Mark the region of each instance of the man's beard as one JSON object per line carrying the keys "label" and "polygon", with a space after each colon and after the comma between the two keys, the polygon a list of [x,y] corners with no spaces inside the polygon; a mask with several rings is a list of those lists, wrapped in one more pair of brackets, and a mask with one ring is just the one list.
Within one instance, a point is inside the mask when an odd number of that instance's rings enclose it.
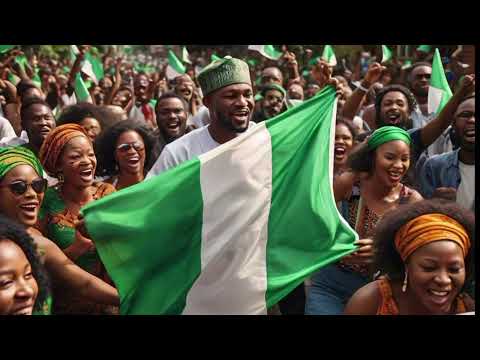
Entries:
{"label": "man's beard", "polygon": [[428,89],[424,90],[425,89],[414,89],[412,88],[411,90],[414,96],[416,97],[423,98],[427,98],[428,96]]}
{"label": "man's beard", "polygon": [[216,115],[218,119],[220,124],[226,129],[237,133],[241,133],[245,132],[248,128],[248,125],[251,118],[251,112],[249,115],[249,121],[247,122],[245,127],[239,128],[235,127],[233,123],[229,118],[229,117],[224,114],[220,112],[217,112]]}

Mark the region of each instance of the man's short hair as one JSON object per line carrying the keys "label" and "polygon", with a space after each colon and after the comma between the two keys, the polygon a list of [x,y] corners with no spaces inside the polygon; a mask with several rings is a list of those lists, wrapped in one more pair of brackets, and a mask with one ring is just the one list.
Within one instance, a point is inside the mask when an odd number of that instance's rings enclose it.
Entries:
{"label": "man's short hair", "polygon": [[41,98],[37,97],[32,97],[23,102],[20,111],[20,116],[22,123],[24,120],[24,116],[25,118],[26,113],[31,106],[38,104],[43,105],[50,109],[51,112],[51,110],[50,106],[46,101]]}
{"label": "man's short hair", "polygon": [[180,100],[182,103],[185,111],[187,112],[189,107],[188,108],[188,103],[186,102],[184,98],[174,92],[168,92],[163,94],[159,97],[155,106],[155,114],[156,112],[157,114],[160,103],[162,100],[174,98]]}
{"label": "man's short hair", "polygon": [[376,118],[377,120],[381,118],[381,104],[384,97],[387,93],[395,91],[403,93],[406,97],[409,109],[410,112],[414,111],[417,107],[417,103],[415,98],[413,94],[409,89],[402,85],[395,84],[393,85],[389,85],[381,89],[377,94],[375,101],[375,106]]}

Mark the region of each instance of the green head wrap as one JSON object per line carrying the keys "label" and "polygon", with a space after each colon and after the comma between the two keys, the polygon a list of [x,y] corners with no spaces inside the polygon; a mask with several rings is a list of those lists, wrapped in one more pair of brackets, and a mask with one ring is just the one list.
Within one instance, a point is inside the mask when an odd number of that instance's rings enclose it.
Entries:
{"label": "green head wrap", "polygon": [[368,145],[368,149],[373,150],[377,148],[381,145],[388,142],[393,141],[399,140],[404,142],[408,145],[412,144],[411,143],[411,138],[408,132],[401,128],[393,126],[384,126],[374,131],[374,132],[370,137],[367,143]]}
{"label": "green head wrap", "polygon": [[273,83],[265,85],[264,85],[261,92],[262,96],[264,97],[267,91],[270,90],[276,90],[282,93],[282,94],[285,99],[286,95],[286,90],[281,86],[277,84]]}
{"label": "green head wrap", "polygon": [[206,96],[214,91],[229,85],[240,83],[245,83],[251,85],[251,82],[249,68],[247,63],[239,59],[233,58],[230,55],[214,61],[207,66],[199,73],[198,78],[203,95]]}
{"label": "green head wrap", "polygon": [[43,176],[43,169],[40,162],[33,152],[21,146],[9,146],[0,148],[0,178],[3,178],[8,172],[14,168],[19,165],[28,165],[32,167],[37,172],[39,176]]}

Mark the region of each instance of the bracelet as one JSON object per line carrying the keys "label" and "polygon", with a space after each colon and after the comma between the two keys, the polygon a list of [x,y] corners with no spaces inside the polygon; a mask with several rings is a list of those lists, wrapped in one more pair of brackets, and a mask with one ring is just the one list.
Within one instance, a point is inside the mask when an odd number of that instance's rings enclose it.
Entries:
{"label": "bracelet", "polygon": [[358,83],[357,89],[359,89],[366,93],[370,90],[366,88],[361,85],[361,83]]}

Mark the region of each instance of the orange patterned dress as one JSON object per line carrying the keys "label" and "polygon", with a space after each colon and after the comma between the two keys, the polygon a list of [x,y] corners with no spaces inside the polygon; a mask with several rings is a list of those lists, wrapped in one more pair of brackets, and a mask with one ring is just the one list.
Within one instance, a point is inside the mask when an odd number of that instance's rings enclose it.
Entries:
{"label": "orange patterned dress", "polygon": [[[74,224],[78,217],[67,209],[63,198],[59,186],[55,186],[47,189],[40,213],[40,226],[45,236],[53,241],[63,250],[70,246],[74,242],[75,236],[75,228]],[[62,288],[53,286],[54,297],[53,306],[53,314],[113,314],[118,313],[118,308],[87,302],[84,300],[73,296],[66,290]],[[111,284],[112,283],[96,251],[92,250],[82,255],[74,261],[78,266],[92,274]],[[115,188],[110,184],[98,182],[93,184],[96,188],[93,198],[97,200],[115,191]]]}

